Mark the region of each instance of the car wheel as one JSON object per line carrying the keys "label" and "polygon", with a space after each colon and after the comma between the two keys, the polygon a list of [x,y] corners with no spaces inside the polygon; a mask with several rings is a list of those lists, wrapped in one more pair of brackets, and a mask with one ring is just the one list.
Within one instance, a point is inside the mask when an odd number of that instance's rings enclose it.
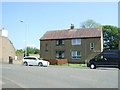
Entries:
{"label": "car wheel", "polygon": [[28,66],[28,63],[26,62],[25,61],[23,65],[25,66]]}
{"label": "car wheel", "polygon": [[38,62],[38,66],[42,66],[44,65],[40,62],[39,64]]}
{"label": "car wheel", "polygon": [[90,67],[90,69],[95,69],[96,68],[95,64],[91,64]]}

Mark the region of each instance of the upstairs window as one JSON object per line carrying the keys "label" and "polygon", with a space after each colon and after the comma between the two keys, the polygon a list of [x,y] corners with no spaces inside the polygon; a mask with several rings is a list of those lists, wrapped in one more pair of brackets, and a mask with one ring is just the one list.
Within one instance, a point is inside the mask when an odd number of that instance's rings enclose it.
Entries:
{"label": "upstairs window", "polygon": [[72,51],[72,59],[80,59],[81,57],[81,52],[79,51]]}
{"label": "upstairs window", "polygon": [[94,43],[90,43],[90,50],[94,50]]}
{"label": "upstairs window", "polygon": [[45,51],[48,51],[48,44],[46,44],[45,49]]}
{"label": "upstairs window", "polygon": [[56,40],[56,44],[57,46],[62,45],[64,45],[64,40]]}
{"label": "upstairs window", "polygon": [[81,39],[72,39],[72,45],[81,45]]}

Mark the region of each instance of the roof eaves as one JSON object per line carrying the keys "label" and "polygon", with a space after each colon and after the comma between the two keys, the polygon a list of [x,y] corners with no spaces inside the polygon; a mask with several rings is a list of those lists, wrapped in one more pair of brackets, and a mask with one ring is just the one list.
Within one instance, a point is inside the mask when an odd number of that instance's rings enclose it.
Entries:
{"label": "roof eaves", "polygon": [[68,38],[45,38],[47,39],[43,38],[45,39],[40,39],[40,41],[45,40],[53,40],[64,39],[64,40],[67,39],[79,39],[92,38],[100,38],[102,36],[98,36],[94,37],[80,37]]}

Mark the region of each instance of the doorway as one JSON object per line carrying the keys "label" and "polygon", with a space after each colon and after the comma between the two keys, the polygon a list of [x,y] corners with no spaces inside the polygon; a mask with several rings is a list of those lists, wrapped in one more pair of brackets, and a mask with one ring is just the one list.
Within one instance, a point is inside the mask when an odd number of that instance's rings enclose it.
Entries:
{"label": "doorway", "polygon": [[13,64],[13,59],[10,55],[9,58],[9,64]]}

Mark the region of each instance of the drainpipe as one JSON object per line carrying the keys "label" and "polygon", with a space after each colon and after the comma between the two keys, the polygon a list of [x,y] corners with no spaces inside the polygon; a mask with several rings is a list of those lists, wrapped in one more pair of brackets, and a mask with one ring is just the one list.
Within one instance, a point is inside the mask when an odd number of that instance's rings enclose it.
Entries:
{"label": "drainpipe", "polygon": [[85,65],[87,61],[86,58],[86,39],[85,41]]}

